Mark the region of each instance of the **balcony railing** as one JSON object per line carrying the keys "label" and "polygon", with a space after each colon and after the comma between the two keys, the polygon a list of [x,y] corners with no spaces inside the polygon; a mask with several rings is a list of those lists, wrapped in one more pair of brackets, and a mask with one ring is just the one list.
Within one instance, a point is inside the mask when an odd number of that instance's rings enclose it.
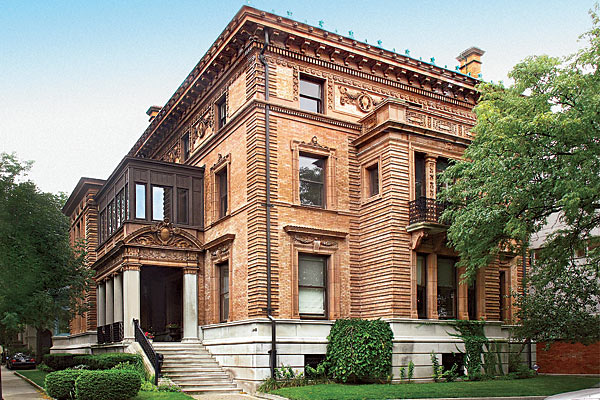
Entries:
{"label": "balcony railing", "polygon": [[144,352],[155,369],[155,373],[154,377],[155,381],[154,383],[158,386],[158,381],[161,374],[161,370],[163,361],[163,356],[161,353],[157,353],[148,339],[141,328],[138,319],[133,319],[134,327],[134,331],[135,341],[139,343]]}
{"label": "balcony railing", "polygon": [[437,201],[438,200],[424,197],[421,197],[413,201],[409,202],[409,224],[411,225],[416,223],[425,222],[440,223],[440,217],[445,209],[445,204]]}
{"label": "balcony railing", "polygon": [[119,321],[114,323],[102,326],[97,327],[97,340],[99,344],[114,343],[123,341],[124,335],[123,326],[123,322]]}

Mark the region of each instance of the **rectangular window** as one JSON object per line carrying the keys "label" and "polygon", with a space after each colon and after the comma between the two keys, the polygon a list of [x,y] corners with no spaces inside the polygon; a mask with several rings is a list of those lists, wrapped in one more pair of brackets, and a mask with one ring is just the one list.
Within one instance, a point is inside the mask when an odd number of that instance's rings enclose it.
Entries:
{"label": "rectangular window", "polygon": [[142,219],[146,219],[146,185],[142,184],[136,184],[135,203],[136,205],[135,218]]}
{"label": "rectangular window", "polygon": [[499,271],[499,282],[500,286],[499,295],[500,315],[500,319],[504,321],[507,319],[507,307],[506,278],[506,271]]}
{"label": "rectangular window", "polygon": [[474,280],[469,284],[468,288],[467,303],[469,320],[477,320],[477,294],[476,281]]}
{"label": "rectangular window", "polygon": [[325,159],[313,156],[300,154],[299,159],[299,185],[300,203],[304,205],[323,207],[325,206],[324,192],[325,184],[324,172],[325,168]]}
{"label": "rectangular window", "polygon": [[223,127],[227,122],[227,116],[226,97],[224,96],[218,101],[217,105],[218,123],[218,127],[219,129]]}
{"label": "rectangular window", "polygon": [[189,224],[188,217],[188,189],[178,189],[177,204],[177,222],[183,224]]}
{"label": "rectangular window", "polygon": [[327,257],[311,255],[300,254],[298,262],[298,277],[299,297],[298,302],[300,315],[326,317],[326,277]]}
{"label": "rectangular window", "polygon": [[220,311],[220,322],[226,322],[229,317],[229,268],[228,263],[224,263],[217,265],[219,276],[219,293],[220,305],[219,303]]}
{"label": "rectangular window", "polygon": [[227,171],[227,167],[225,167],[215,174],[216,183],[217,187],[217,200],[218,214],[219,218],[226,216],[228,211],[228,186]]}
{"label": "rectangular window", "polygon": [[454,266],[456,260],[449,258],[438,257],[437,266],[437,292],[438,314],[440,319],[456,319],[457,290],[456,275],[456,270]]}
{"label": "rectangular window", "polygon": [[122,224],[122,214],[123,206],[122,191],[117,194],[117,195],[115,199],[116,205],[116,229],[118,229]]}
{"label": "rectangular window", "polygon": [[436,173],[437,177],[436,181],[437,187],[437,193],[439,193],[442,189],[447,187],[447,185],[442,184],[439,178],[439,175],[445,171],[449,165],[449,160],[445,158],[439,157],[436,161]]}
{"label": "rectangular window", "polygon": [[108,216],[108,236],[112,235],[114,231],[114,204],[112,200],[107,207],[108,213],[107,218]]}
{"label": "rectangular window", "polygon": [[366,171],[368,182],[369,196],[374,196],[379,194],[379,172],[378,163],[376,163],[367,168],[366,167]]}
{"label": "rectangular window", "polygon": [[427,274],[426,267],[427,267],[426,260],[426,256],[422,255],[418,255],[417,258],[417,308],[418,318],[427,318],[426,305],[427,298],[426,289]]}
{"label": "rectangular window", "polygon": [[426,196],[425,175],[425,159],[424,154],[420,153],[414,153],[414,169],[415,167],[414,176],[415,200]]}
{"label": "rectangular window", "polygon": [[160,221],[166,218],[171,218],[171,187],[154,186],[153,184],[152,189],[152,219]]}
{"label": "rectangular window", "polygon": [[300,105],[300,109],[316,113],[323,113],[323,81],[314,78],[301,75],[300,78],[299,89]]}
{"label": "rectangular window", "polygon": [[183,161],[185,161],[189,159],[190,153],[190,146],[189,135],[187,132],[182,138],[182,151]]}
{"label": "rectangular window", "polygon": [[104,209],[100,214],[99,221],[100,219],[99,239],[99,243],[101,243],[105,240],[106,236],[106,213]]}

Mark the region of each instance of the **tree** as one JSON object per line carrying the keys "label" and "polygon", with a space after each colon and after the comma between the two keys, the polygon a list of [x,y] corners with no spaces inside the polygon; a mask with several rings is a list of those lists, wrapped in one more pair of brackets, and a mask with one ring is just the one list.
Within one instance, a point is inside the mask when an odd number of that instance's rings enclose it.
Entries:
{"label": "tree", "polygon": [[69,220],[60,210],[65,201],[65,196],[41,192],[32,181],[24,179],[31,165],[30,162],[21,163],[13,154],[0,153],[0,330],[8,333],[20,330],[25,325],[34,326],[39,333],[54,326],[56,319],[68,320],[76,313],[83,311],[82,304],[83,295],[91,281],[91,272],[84,264],[84,253],[81,246],[72,248],[69,238]]}
{"label": "tree", "polygon": [[[586,47],[575,54],[563,59],[544,56],[530,57],[515,66],[509,76],[515,81],[510,87],[483,82],[479,87],[481,98],[475,109],[478,121],[474,129],[475,138],[462,159],[448,168],[441,179],[451,185],[439,195],[441,200],[450,203],[443,217],[450,225],[447,238],[460,255],[459,266],[466,266],[466,279],[472,279],[477,271],[494,261],[501,251],[507,250],[521,255],[527,246],[531,235],[541,230],[551,215],[559,214],[563,227],[549,237],[543,250],[528,274],[526,293],[517,296],[520,324],[515,334],[522,338],[551,341],[558,338],[589,343],[600,339],[600,318],[598,314],[600,247],[594,234],[600,226],[600,36],[600,21],[596,12],[590,12],[594,27],[580,38],[587,40]],[[586,261],[577,260],[574,253],[589,248]]]}

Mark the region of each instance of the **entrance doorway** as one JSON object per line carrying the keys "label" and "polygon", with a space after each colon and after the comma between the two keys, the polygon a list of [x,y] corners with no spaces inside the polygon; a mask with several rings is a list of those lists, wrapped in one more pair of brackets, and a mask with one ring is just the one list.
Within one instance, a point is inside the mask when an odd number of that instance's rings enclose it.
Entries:
{"label": "entrance doorway", "polygon": [[182,331],[183,297],[183,270],[179,268],[144,266],[141,270],[141,326],[144,331],[152,335],[155,341],[164,341],[168,342],[181,340]]}

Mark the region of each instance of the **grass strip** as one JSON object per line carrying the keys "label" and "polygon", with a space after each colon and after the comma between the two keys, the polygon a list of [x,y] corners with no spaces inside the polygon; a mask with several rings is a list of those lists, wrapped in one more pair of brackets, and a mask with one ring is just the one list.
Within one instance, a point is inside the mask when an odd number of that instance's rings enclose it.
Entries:
{"label": "grass strip", "polygon": [[403,399],[436,398],[481,397],[549,396],[560,393],[586,389],[600,382],[599,378],[589,377],[559,376],[539,376],[531,379],[513,380],[494,380],[474,382],[430,383],[396,384],[374,384],[354,385],[328,384],[279,389],[271,393],[295,400],[350,400]]}

